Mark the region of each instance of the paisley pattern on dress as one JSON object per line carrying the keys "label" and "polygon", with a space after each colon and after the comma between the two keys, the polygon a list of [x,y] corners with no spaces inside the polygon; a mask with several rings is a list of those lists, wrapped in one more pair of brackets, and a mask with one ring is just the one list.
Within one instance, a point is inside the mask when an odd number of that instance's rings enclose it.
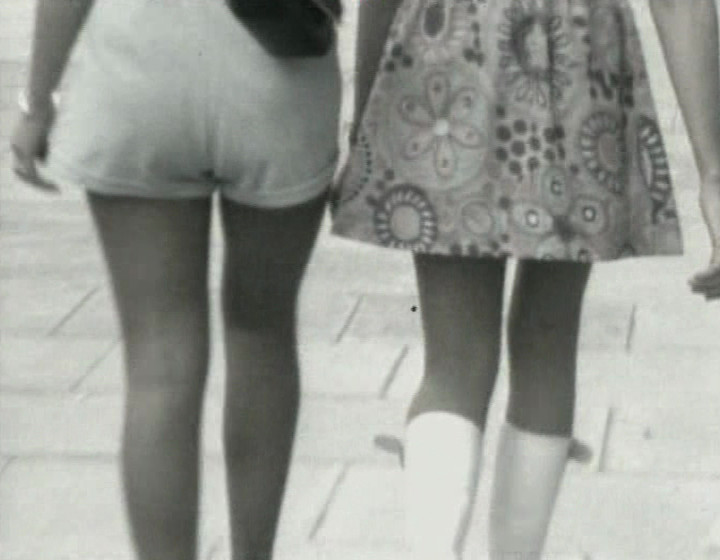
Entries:
{"label": "paisley pattern on dress", "polygon": [[405,0],[395,17],[351,154],[334,192],[333,231],[339,235],[387,247],[438,254],[574,261],[599,261],[642,256],[682,254],[682,243],[669,166],[638,34],[628,0]]}

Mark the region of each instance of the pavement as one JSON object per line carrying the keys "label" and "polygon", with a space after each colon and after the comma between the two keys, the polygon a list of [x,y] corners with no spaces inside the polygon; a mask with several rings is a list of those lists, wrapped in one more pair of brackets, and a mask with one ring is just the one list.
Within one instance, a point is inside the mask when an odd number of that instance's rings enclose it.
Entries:
{"label": "pavement", "polygon": [[[697,205],[697,178],[684,128],[644,2],[635,3],[673,172],[686,246],[686,257],[645,259],[596,266],[588,292],[580,345],[577,436],[594,448],[590,463],[570,465],[553,523],[546,557],[555,560],[676,560],[690,558],[720,513],[720,308],[690,294],[685,280],[706,261],[709,248]],[[15,182],[10,171],[7,140],[15,113],[14,98],[24,79],[32,18],[30,0],[1,0],[0,9],[0,298],[1,372],[0,385],[0,560],[124,560],[132,558],[122,512],[117,466],[122,390],[119,335],[92,227],[80,193],[68,191],[57,197],[44,197]],[[373,446],[376,434],[401,435],[405,408],[422,369],[421,339],[413,272],[408,254],[364,246],[331,237],[325,224],[302,291],[300,330],[304,394],[295,460],[279,537],[278,560],[386,560],[401,558],[401,471],[394,457]],[[205,422],[201,560],[228,560],[227,525],[219,432],[223,365],[219,346],[214,346]],[[468,559],[482,559],[495,440],[507,393],[505,362],[490,416],[485,469],[468,546]],[[353,7],[341,35],[343,68],[351,76]],[[221,243],[215,230],[212,262],[213,298],[216,310]]]}

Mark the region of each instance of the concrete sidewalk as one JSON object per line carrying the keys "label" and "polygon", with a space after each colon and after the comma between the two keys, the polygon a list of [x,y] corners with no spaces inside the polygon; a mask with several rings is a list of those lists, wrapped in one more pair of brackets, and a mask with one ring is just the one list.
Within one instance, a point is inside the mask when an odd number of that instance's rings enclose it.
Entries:
{"label": "concrete sidewalk", "polygon": [[[577,436],[591,444],[595,456],[589,464],[571,465],[552,528],[548,558],[582,560],[675,560],[688,558],[720,511],[720,308],[690,294],[685,279],[703,264],[709,249],[697,206],[697,178],[657,41],[643,3],[636,4],[673,170],[688,254],[683,258],[649,259],[596,266],[589,290],[581,340]],[[118,332],[96,243],[81,196],[74,191],[57,198],[42,197],[17,183],[10,174],[7,143],[17,89],[23,83],[31,16],[29,0],[2,0],[0,7],[0,268],[2,357],[0,387],[0,560],[121,560],[132,558],[123,518],[116,466],[122,391]],[[304,398],[296,457],[279,543],[278,559],[338,560],[401,559],[401,472],[394,458],[373,447],[376,434],[401,434],[404,411],[422,368],[419,320],[410,258],[406,254],[357,245],[329,236],[325,224],[302,295],[301,326]],[[220,451],[221,351],[215,345],[205,428],[205,468],[202,531],[202,560],[227,560],[227,523]],[[473,526],[468,559],[482,558],[494,445],[506,394],[505,365],[489,425],[486,467]],[[342,37],[343,67],[350,78],[353,12]],[[221,246],[215,232],[212,275],[217,288]]]}

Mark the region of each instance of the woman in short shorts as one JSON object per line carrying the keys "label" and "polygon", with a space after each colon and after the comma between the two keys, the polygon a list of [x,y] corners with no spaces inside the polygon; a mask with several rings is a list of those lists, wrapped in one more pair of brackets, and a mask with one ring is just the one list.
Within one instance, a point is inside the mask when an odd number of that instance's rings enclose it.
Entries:
{"label": "woman in short shorts", "polygon": [[[198,507],[199,429],[209,355],[208,260],[213,195],[218,195],[225,245],[222,304],[227,371],[224,411],[224,448],[231,516],[233,559],[266,560],[270,558],[292,447],[299,396],[295,317],[298,289],[317,234],[337,156],[336,134],[341,90],[336,50],[317,58],[278,59],[266,53],[221,0],[38,0],[31,66],[22,115],[13,137],[15,174],[39,188],[54,191],[65,185],[85,188],[111,278],[125,346],[126,394],[122,450],[123,485],[133,538],[139,558],[147,560],[188,560],[195,559]],[[63,77],[62,100],[56,110],[51,101]],[[36,159],[47,164],[41,174]]]}

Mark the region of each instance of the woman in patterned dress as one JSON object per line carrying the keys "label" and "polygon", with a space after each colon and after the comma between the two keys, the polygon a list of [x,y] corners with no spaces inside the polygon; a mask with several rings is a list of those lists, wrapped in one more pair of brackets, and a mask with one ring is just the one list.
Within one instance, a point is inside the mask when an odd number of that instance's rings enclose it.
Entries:
{"label": "woman in patterned dress", "polygon": [[[360,17],[355,120],[350,158],[334,196],[334,232],[347,238],[413,251],[425,338],[425,375],[410,407],[405,437],[406,513],[408,543],[414,559],[459,559],[478,481],[486,416],[499,362],[506,257],[519,259],[509,313],[510,398],[497,452],[488,544],[492,559],[539,559],[570,449],[574,415],[576,355],[582,301],[592,262],[644,256],[681,254],[682,244],[668,164],[633,13],[626,0],[362,0]],[[720,138],[715,7],[710,0],[652,0],[651,7],[687,124],[702,177],[701,202],[715,247],[710,267],[693,279],[693,288],[710,298],[720,296]]]}

